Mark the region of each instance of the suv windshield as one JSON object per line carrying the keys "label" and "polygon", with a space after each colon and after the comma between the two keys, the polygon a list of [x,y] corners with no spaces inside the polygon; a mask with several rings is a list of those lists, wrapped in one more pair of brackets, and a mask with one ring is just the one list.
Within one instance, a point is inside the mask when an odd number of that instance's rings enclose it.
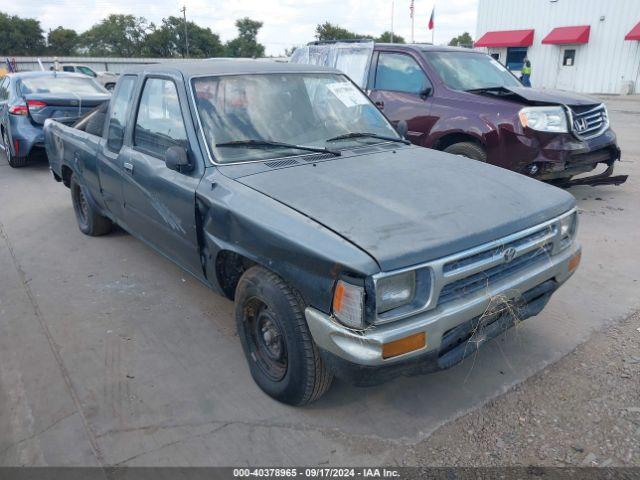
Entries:
{"label": "suv windshield", "polygon": [[43,93],[50,94],[63,94],[72,92],[76,94],[85,94],[89,95],[96,94],[102,94],[109,93],[91,78],[86,78],[62,75],[47,75],[24,78],[20,80],[19,89],[21,94]]}
{"label": "suv windshield", "polygon": [[437,72],[444,83],[450,88],[457,90],[470,90],[500,87],[518,87],[523,86],[500,62],[487,55],[470,52],[430,52],[425,54],[426,58]]}
{"label": "suv windshield", "polygon": [[[192,86],[199,116],[209,148],[218,163],[225,163],[272,159],[285,156],[309,154],[309,148],[337,150],[355,144],[401,140],[394,128],[364,94],[343,75],[333,74],[255,74],[255,75],[203,77],[192,80]],[[341,137],[351,133],[358,133],[361,135]]]}

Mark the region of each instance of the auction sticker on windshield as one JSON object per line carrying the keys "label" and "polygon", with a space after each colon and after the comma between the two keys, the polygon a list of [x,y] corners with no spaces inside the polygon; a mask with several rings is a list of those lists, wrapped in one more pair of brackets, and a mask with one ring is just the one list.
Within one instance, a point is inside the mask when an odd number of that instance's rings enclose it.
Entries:
{"label": "auction sticker on windshield", "polygon": [[327,88],[347,107],[352,107],[360,105],[366,105],[369,103],[366,97],[354,86],[348,82],[336,82],[334,83],[327,84]]}

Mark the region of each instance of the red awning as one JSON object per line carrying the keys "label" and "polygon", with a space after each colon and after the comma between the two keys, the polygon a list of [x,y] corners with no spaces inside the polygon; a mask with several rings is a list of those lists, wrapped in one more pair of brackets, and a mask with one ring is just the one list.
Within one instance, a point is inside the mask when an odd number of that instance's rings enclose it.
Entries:
{"label": "red awning", "polygon": [[634,26],[632,30],[628,32],[629,33],[625,36],[625,40],[636,40],[640,41],[640,22]]}
{"label": "red awning", "polygon": [[493,31],[485,33],[480,39],[475,42],[475,47],[505,47],[528,46],[533,45],[534,29],[528,30]]}
{"label": "red awning", "polygon": [[554,29],[542,40],[542,44],[583,44],[588,43],[590,32],[590,26],[587,25],[581,26],[559,27]]}

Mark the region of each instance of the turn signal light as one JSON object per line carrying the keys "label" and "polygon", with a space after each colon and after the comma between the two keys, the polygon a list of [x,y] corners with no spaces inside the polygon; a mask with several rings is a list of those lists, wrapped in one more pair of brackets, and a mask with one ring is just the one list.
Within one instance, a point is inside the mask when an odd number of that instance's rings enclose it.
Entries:
{"label": "turn signal light", "polygon": [[572,256],[568,263],[568,269],[569,273],[571,273],[576,270],[576,269],[579,265],[581,260],[581,252],[577,252],[573,257]]}
{"label": "turn signal light", "polygon": [[426,347],[426,332],[419,332],[419,333],[391,342],[382,345],[382,357],[385,359],[397,356]]}

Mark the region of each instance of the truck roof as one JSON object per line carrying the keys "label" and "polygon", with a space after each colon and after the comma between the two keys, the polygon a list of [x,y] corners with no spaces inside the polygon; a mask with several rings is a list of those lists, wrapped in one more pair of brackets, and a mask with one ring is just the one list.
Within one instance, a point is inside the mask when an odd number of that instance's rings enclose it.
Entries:
{"label": "truck roof", "polygon": [[342,73],[336,69],[320,66],[271,61],[261,61],[250,59],[221,58],[217,59],[197,60],[190,60],[153,64],[148,64],[129,68],[122,73],[156,73],[172,71],[178,71],[187,77],[211,75],[228,75],[274,73]]}

